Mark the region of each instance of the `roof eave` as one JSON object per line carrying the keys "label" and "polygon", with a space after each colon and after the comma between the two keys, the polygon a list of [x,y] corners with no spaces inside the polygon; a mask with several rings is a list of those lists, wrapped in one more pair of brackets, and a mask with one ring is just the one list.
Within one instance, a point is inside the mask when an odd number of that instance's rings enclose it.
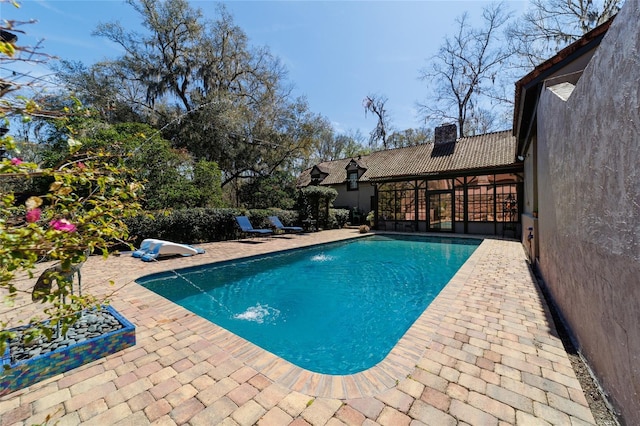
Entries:
{"label": "roof eave", "polygon": [[450,170],[416,173],[412,174],[398,175],[378,176],[374,178],[369,178],[368,181],[373,183],[377,183],[391,181],[397,181],[409,179],[418,179],[431,178],[441,176],[445,177],[457,175],[463,175],[476,173],[479,171],[486,173],[489,171],[523,169],[523,162],[516,162],[507,164],[491,166],[481,166],[469,168]]}
{"label": "roof eave", "polygon": [[559,70],[599,45],[614,19],[615,15],[606,22],[585,34],[578,40],[561,50],[551,58],[537,66],[529,73],[515,83],[515,88],[513,134],[517,140],[519,155],[535,122],[536,107],[544,80]]}

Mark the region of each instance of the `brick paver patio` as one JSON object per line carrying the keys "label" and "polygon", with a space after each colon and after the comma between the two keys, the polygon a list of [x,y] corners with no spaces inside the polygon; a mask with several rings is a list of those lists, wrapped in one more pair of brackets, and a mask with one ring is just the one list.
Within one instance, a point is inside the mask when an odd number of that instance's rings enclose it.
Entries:
{"label": "brick paver patio", "polygon": [[[113,292],[112,305],[136,326],[136,346],[0,398],[0,425],[29,425],[47,421],[61,425],[173,425],[177,424],[204,425],[452,425],[459,424],[482,425],[587,425],[595,422],[545,304],[528,267],[520,242],[487,238],[395,347],[385,360],[365,372],[347,376],[320,375],[298,368],[141,287],[133,280],[151,273],[360,236],[353,230],[335,230],[261,240],[221,242],[202,245],[205,255],[146,263],[128,256],[90,259],[83,268],[83,285],[95,293]],[[3,318],[28,318],[32,305],[14,309],[2,308]],[[26,289],[34,283],[25,279],[20,285]],[[112,288],[103,284],[113,279]]]}

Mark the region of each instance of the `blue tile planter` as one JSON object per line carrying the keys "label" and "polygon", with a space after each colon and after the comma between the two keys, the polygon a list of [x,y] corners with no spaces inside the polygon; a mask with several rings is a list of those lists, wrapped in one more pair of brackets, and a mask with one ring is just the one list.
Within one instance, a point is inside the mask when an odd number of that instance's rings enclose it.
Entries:
{"label": "blue tile planter", "polygon": [[132,346],[136,344],[135,333],[135,326],[126,319],[110,306],[105,308],[123,327],[118,330],[103,334],[94,338],[24,360],[11,364],[8,346],[2,358],[2,366],[4,371],[0,373],[0,396],[26,387],[53,376],[67,371]]}

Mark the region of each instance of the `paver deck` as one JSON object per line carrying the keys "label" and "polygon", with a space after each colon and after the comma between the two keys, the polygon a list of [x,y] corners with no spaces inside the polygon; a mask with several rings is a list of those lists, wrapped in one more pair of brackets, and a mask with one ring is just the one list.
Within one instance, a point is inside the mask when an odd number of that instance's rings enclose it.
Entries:
{"label": "paver deck", "polygon": [[[545,425],[550,424],[585,425],[596,424],[544,301],[531,274],[523,248],[517,241],[486,238],[466,263],[408,331],[384,361],[361,373],[345,376],[322,375],[303,370],[138,285],[134,280],[146,274],[356,237],[358,231],[345,229],[264,239],[203,244],[206,254],[146,263],[128,256],[89,259],[83,268],[83,286],[95,294],[111,294],[112,305],[136,326],[136,346],[0,398],[0,425],[29,425],[49,420],[59,425],[172,425],[176,424],[203,425],[456,425]],[[4,319],[29,318],[34,305],[25,303],[22,307],[0,311]],[[34,281],[25,280],[17,284],[27,290]],[[114,286],[104,286],[111,279]]]}

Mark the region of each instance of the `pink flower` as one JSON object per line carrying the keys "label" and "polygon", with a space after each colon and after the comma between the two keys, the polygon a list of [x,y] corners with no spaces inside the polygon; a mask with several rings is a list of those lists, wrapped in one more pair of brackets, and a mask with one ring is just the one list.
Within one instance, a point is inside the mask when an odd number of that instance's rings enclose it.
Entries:
{"label": "pink flower", "polygon": [[53,229],[64,232],[73,232],[77,230],[76,226],[67,220],[65,219],[59,219],[55,220],[52,220],[49,224]]}
{"label": "pink flower", "polygon": [[83,162],[79,162],[76,164],[79,169],[83,170],[87,167],[86,166]]}
{"label": "pink flower", "polygon": [[33,223],[38,221],[41,217],[41,209],[37,208],[30,210],[26,213],[26,221],[30,223]]}
{"label": "pink flower", "polygon": [[11,160],[11,164],[14,165],[18,165],[24,162],[19,158],[12,158]]}

